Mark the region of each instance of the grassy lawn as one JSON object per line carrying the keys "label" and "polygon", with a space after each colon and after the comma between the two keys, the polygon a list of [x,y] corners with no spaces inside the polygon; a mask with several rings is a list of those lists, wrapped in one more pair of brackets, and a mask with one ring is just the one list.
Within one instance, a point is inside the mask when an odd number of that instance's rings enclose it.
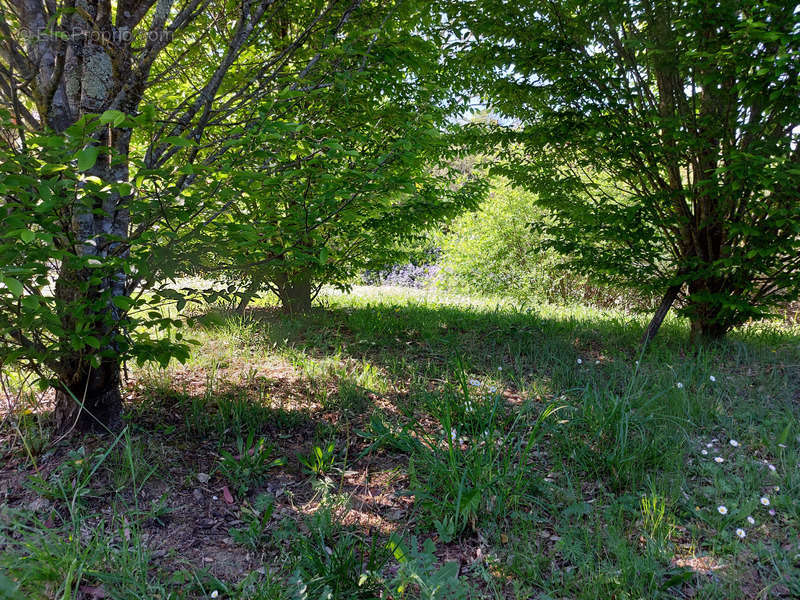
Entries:
{"label": "grassy lawn", "polygon": [[46,432],[34,412],[4,419],[0,439],[0,599],[18,581],[26,598],[537,598],[800,598],[800,331],[767,323],[733,333],[723,345],[696,350],[689,346],[687,324],[669,319],[645,357],[637,354],[644,320],[619,312],[578,307],[516,307],[499,302],[388,288],[357,288],[351,295],[327,294],[309,317],[287,318],[269,307],[256,308],[242,316],[220,310],[203,315],[193,335],[200,342],[188,363],[163,369],[131,369],[126,404],[128,427],[118,438],[87,438],[79,448],[66,442],[46,443]]}

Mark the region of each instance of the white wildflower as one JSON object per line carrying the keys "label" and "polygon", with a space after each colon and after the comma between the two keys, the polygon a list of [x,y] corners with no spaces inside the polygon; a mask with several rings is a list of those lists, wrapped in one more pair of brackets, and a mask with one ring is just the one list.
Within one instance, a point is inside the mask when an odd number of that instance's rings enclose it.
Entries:
{"label": "white wildflower", "polygon": [[744,539],[746,537],[746,533],[744,529],[740,528],[737,528],[736,530],[736,534],[740,539]]}
{"label": "white wildflower", "polygon": [[721,505],[717,507],[718,512],[722,515],[727,515],[728,511],[727,507],[723,505]]}
{"label": "white wildflower", "polygon": [[721,457],[718,456],[714,458],[714,461],[718,463],[723,463],[724,461],[725,460]]}
{"label": "white wildflower", "polygon": [[676,386],[678,389],[682,389],[683,387],[683,386],[682,382],[677,382]]}
{"label": "white wildflower", "polygon": [[755,520],[752,516],[748,516],[747,519],[748,523],[751,525],[755,525]]}
{"label": "white wildflower", "polygon": [[770,509],[768,512],[770,516],[774,516],[776,515],[776,511],[774,509]]}
{"label": "white wildflower", "polygon": [[715,376],[711,375],[709,378],[711,382],[715,382],[716,380]]}
{"label": "white wildflower", "polygon": [[218,598],[219,594],[218,590],[213,590],[210,595],[210,598],[214,599]]}
{"label": "white wildflower", "polygon": [[577,360],[577,364],[579,365],[583,362],[581,358],[578,358]]}
{"label": "white wildflower", "polygon": [[768,467],[770,471],[774,472],[776,471],[776,467],[772,464],[769,464]]}
{"label": "white wildflower", "polygon": [[770,505],[770,501],[769,498],[765,496],[760,498],[760,503],[765,506],[769,506]]}
{"label": "white wildflower", "polygon": [[701,454],[705,456],[706,455],[708,455],[708,451],[706,449],[702,449],[701,452]]}
{"label": "white wildflower", "polygon": [[734,439],[731,439],[729,442],[730,445],[734,447],[739,447],[739,445],[740,445],[738,441]]}

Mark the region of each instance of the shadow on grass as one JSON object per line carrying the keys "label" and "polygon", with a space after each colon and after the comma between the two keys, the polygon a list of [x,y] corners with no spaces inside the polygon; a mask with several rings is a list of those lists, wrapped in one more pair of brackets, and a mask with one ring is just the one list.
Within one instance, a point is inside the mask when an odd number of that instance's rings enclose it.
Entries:
{"label": "shadow on grass", "polygon": [[[245,341],[316,361],[336,356],[369,362],[384,369],[394,379],[403,379],[416,372],[426,379],[447,379],[462,366],[466,374],[488,377],[502,386],[519,388],[531,381],[545,382],[553,392],[588,384],[578,374],[602,368],[604,380],[618,389],[633,376],[641,350],[639,340],[648,317],[579,307],[524,309],[482,303],[469,306],[389,296],[366,299],[355,295],[330,298],[330,305],[302,316],[288,316],[273,309],[253,309],[245,315],[212,311],[200,319],[206,328],[243,327],[251,330]],[[711,346],[695,347],[688,342],[688,326],[682,319],[669,319],[644,357],[642,368],[676,377],[686,367],[699,364],[734,372],[756,368],[773,368],[800,362],[797,331],[769,324],[752,326],[730,334],[729,339]],[[784,374],[790,384],[800,376],[796,369],[788,368]]]}

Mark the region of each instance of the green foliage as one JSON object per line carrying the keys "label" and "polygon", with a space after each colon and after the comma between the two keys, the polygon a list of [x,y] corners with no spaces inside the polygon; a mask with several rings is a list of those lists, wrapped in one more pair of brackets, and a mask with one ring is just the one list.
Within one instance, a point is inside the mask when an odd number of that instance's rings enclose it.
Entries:
{"label": "green foliage", "polygon": [[[120,274],[148,277],[154,268],[139,244],[124,244],[112,235],[106,242],[95,240],[78,243],[64,227],[64,219],[79,219],[91,215],[121,196],[131,194],[130,183],[110,183],[75,171],[74,165],[86,167],[85,148],[101,126],[99,117],[86,117],[61,134],[27,135],[25,151],[0,145],[0,209],[5,213],[0,225],[0,361],[33,370],[47,383],[53,375],[66,381],[78,371],[98,367],[103,363],[133,359],[139,362],[153,360],[165,365],[172,357],[186,358],[188,347],[179,334],[168,336],[182,322],[156,309],[165,296],[157,293],[146,301],[131,289],[108,284]],[[132,199],[131,209],[136,211],[145,205]],[[8,126],[8,114],[0,114],[3,126]],[[131,125],[146,125],[143,119],[131,120]],[[122,158],[112,153],[105,160],[118,161]]]}
{"label": "green foliage", "polygon": [[437,234],[435,238],[441,248],[439,283],[449,290],[483,295],[511,297],[524,303],[551,302],[580,302],[601,305],[636,305],[642,302],[609,287],[590,283],[589,279],[564,266],[565,258],[550,247],[545,231],[553,222],[548,211],[539,205],[534,194],[521,188],[514,188],[502,179],[494,182],[489,195],[478,210],[459,217],[449,224],[445,232]]}
{"label": "green foliage", "polygon": [[[326,85],[319,85],[317,77],[297,83],[312,86],[314,91],[288,107],[276,111],[271,103],[247,108],[259,112],[259,121],[230,146],[225,196],[230,204],[223,219],[215,220],[196,241],[195,250],[202,258],[199,270],[227,271],[229,279],[242,287],[245,302],[261,290],[275,291],[286,309],[304,310],[323,282],[346,288],[354,275],[365,269],[376,269],[397,261],[401,255],[400,243],[474,203],[484,188],[479,180],[462,175],[449,163],[453,138],[445,134],[447,113],[442,99],[447,89],[437,80],[438,38],[422,36],[415,28],[429,16],[423,2],[381,7],[365,3],[349,16],[348,34],[335,47],[322,51],[318,70],[324,63],[330,71]],[[373,28],[375,22],[383,22],[380,33]]]}
{"label": "green foliage", "polygon": [[309,473],[314,476],[320,477],[330,472],[334,465],[336,457],[334,442],[330,442],[327,446],[323,447],[315,445],[311,450],[307,456],[298,456],[300,462]]}
{"label": "green foliage", "polygon": [[256,442],[254,431],[251,430],[246,438],[237,435],[236,444],[237,456],[225,450],[220,451],[221,457],[217,468],[221,474],[233,487],[234,491],[243,497],[250,490],[260,485],[270,470],[286,463],[285,459],[280,457],[272,459],[273,447],[269,445],[262,439]]}
{"label": "green foliage", "polygon": [[476,380],[469,384],[462,370],[459,389],[442,395],[434,395],[428,399],[427,410],[441,427],[435,432],[411,425],[408,429],[392,430],[379,423],[373,424],[373,432],[381,444],[410,449],[409,476],[416,501],[422,509],[425,522],[435,527],[439,537],[448,542],[470,528],[477,531],[479,523],[491,517],[497,518],[530,502],[536,486],[519,466],[526,463],[542,432],[542,424],[557,408],[552,404],[534,418],[527,410],[507,419],[501,396],[494,390],[483,390]]}
{"label": "green foliage", "polygon": [[324,505],[305,521],[309,531],[307,535],[298,535],[293,541],[296,561],[293,566],[296,585],[307,593],[309,598],[337,598],[344,597],[370,600],[379,598],[382,587],[381,571],[388,562],[391,555],[376,533],[366,539],[357,532],[336,522],[331,505]]}
{"label": "green foliage", "polygon": [[[164,515],[163,505],[155,502],[149,511],[130,506],[123,514],[105,511],[95,514],[88,509],[86,501],[93,493],[90,483],[97,472],[108,465],[109,456],[116,451],[130,457],[134,452],[126,429],[106,447],[89,452],[83,447],[71,452],[59,468],[47,478],[32,477],[32,488],[55,502],[44,521],[33,511],[0,507],[0,569],[5,574],[0,580],[0,598],[75,598],[89,589],[101,589],[111,598],[166,597],[168,585],[151,577],[151,559],[141,534],[141,523]],[[134,499],[141,489],[135,487],[136,477],[134,464],[128,463],[132,471],[125,479],[133,484]]]}
{"label": "green foliage", "polygon": [[718,3],[573,1],[555,4],[536,0],[512,3],[489,0],[472,3],[447,3],[448,25],[454,33],[452,70],[458,81],[483,97],[501,117],[501,126],[475,126],[484,143],[503,150],[494,170],[536,193],[542,205],[551,211],[553,244],[579,274],[590,272],[608,282],[660,295],[671,285],[683,285],[681,312],[693,319],[693,335],[717,337],[752,318],[764,318],[776,305],[799,297],[800,207],[797,203],[800,107],[796,100],[800,86],[796,65],[800,51],[797,33],[800,15],[792,4],[727,1]]}
{"label": "green foliage", "polygon": [[470,589],[459,577],[459,564],[455,562],[448,562],[438,567],[435,553],[435,546],[431,539],[426,539],[419,549],[417,538],[412,536],[407,540],[402,540],[393,535],[387,545],[400,565],[396,575],[388,586],[390,591],[403,597],[410,589],[415,589],[421,600],[463,600],[470,597]]}
{"label": "green foliage", "polygon": [[235,543],[242,545],[252,550],[258,550],[271,540],[271,536],[267,533],[267,528],[272,518],[275,505],[275,497],[265,494],[259,494],[251,505],[241,506],[240,518],[244,523],[243,527],[230,530],[230,534]]}

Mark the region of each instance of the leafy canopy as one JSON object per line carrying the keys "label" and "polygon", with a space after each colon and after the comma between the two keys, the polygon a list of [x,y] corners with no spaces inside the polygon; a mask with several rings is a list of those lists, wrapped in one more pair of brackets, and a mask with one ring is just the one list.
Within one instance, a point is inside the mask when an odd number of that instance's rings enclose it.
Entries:
{"label": "leafy canopy", "polygon": [[557,2],[479,0],[444,4],[447,25],[455,35],[450,59],[459,84],[480,95],[506,123],[483,138],[487,144],[503,143],[505,160],[495,169],[514,182],[538,193],[541,203],[552,210],[556,220],[551,230],[557,250],[571,257],[573,267],[603,280],[649,291],[662,291],[672,285],[683,286],[683,311],[692,318],[695,333],[717,336],[749,319],[765,316],[774,305],[796,298],[800,292],[800,204],[797,197],[800,186],[800,79],[800,13],[794,3],[607,0]]}

